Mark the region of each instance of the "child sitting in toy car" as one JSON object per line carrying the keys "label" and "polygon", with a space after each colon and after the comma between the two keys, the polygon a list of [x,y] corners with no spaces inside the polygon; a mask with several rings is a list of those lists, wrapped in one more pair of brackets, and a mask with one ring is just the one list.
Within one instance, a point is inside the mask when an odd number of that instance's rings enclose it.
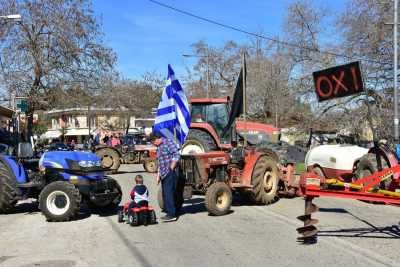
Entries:
{"label": "child sitting in toy car", "polygon": [[147,187],[143,184],[143,176],[141,175],[136,175],[135,180],[136,185],[135,185],[130,194],[132,201],[129,206],[130,209],[137,207],[141,207],[148,206],[149,196]]}
{"label": "child sitting in toy car", "polygon": [[143,178],[140,174],[135,177],[136,186],[132,190],[130,194],[132,201],[125,203],[122,209],[118,213],[118,222],[123,223],[127,217],[127,222],[132,226],[137,226],[141,224],[145,225],[154,224],[156,223],[156,215],[154,210],[148,203],[149,199],[147,187],[143,183]]}

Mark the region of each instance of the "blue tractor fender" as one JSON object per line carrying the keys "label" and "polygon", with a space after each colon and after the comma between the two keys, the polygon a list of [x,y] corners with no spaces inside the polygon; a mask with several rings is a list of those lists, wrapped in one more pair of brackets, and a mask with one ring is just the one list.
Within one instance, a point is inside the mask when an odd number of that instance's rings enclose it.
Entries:
{"label": "blue tractor fender", "polygon": [[0,156],[0,161],[2,161],[4,163],[15,178],[18,184],[22,184],[27,182],[27,175],[23,166],[17,163],[13,157],[7,155],[4,155]]}

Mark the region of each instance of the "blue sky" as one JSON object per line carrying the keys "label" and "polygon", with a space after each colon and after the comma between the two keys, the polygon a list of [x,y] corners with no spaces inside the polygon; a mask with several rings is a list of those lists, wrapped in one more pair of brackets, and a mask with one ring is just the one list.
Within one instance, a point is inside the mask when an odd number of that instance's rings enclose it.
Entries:
{"label": "blue sky", "polygon": [[[183,58],[181,54],[192,52],[190,45],[202,39],[212,46],[218,46],[229,40],[233,40],[239,43],[244,43],[250,40],[249,36],[198,20],[159,6],[152,3],[147,0],[93,0],[93,7],[96,14],[101,20],[106,44],[114,49],[118,57],[118,69],[124,78],[139,79],[147,71],[156,71],[162,74],[167,73],[167,63],[172,64],[177,76],[184,75],[185,66],[191,66],[197,61],[193,58]],[[262,31],[265,36],[283,36],[282,27],[285,17],[287,6],[293,1],[289,0],[249,0],[245,1],[235,0],[221,0],[217,1],[207,0],[202,1],[188,0],[158,0],[164,3],[187,11],[202,16],[249,31],[256,32]],[[343,9],[345,0],[325,1],[314,1],[331,8],[335,12],[339,12]]]}

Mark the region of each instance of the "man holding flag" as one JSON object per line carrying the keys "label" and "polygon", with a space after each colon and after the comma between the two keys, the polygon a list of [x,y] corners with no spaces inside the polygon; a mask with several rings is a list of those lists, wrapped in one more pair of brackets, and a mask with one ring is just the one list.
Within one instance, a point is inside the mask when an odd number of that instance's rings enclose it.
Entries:
{"label": "man holding flag", "polygon": [[158,108],[152,135],[151,140],[154,145],[157,146],[157,156],[159,168],[157,178],[157,184],[161,182],[163,195],[164,209],[167,215],[161,218],[165,222],[175,221],[177,218],[175,203],[175,193],[177,181],[176,169],[180,156],[179,149],[185,141],[189,131],[190,121],[189,105],[185,94],[170,65],[168,65],[168,83],[163,92]]}

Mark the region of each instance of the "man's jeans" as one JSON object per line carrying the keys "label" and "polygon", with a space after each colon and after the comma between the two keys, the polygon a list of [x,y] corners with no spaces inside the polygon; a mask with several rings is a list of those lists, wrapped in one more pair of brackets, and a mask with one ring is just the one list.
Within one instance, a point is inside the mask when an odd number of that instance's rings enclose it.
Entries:
{"label": "man's jeans", "polygon": [[175,171],[171,170],[170,170],[168,174],[164,177],[162,179],[162,189],[164,205],[164,209],[167,215],[171,217],[175,217],[176,215],[175,199],[176,181],[176,176],[177,178]]}

